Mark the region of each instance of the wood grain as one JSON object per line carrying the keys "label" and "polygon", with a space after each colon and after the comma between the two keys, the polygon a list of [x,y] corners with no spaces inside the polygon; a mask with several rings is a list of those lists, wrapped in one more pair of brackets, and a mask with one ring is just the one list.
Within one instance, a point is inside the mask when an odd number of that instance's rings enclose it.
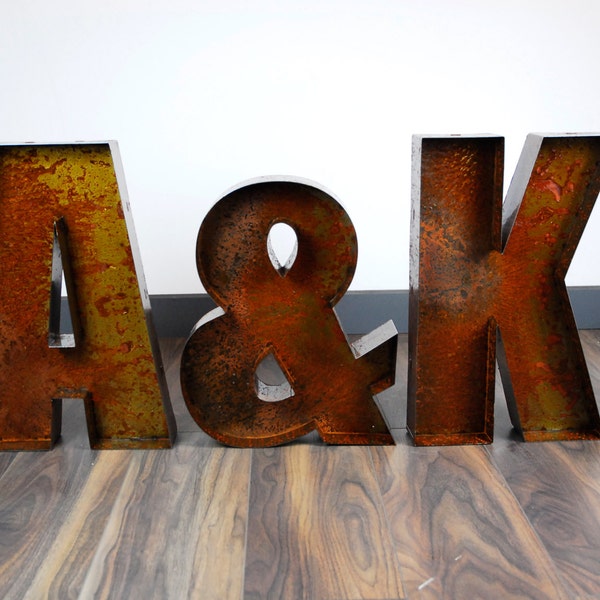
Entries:
{"label": "wood grain", "polygon": [[495,445],[487,450],[502,472],[535,531],[545,546],[572,597],[581,598],[600,598],[600,442],[588,441],[544,444],[523,444],[516,442]]}
{"label": "wood grain", "polygon": [[137,452],[133,458],[82,587],[81,596],[87,598],[239,598],[243,582],[245,536],[247,517],[250,452],[242,450],[226,449],[209,444],[200,446],[185,436],[181,436],[174,450],[159,452]]}
{"label": "wood grain", "polygon": [[[396,430],[397,447],[326,447],[314,433],[281,448],[248,451],[222,447],[202,432],[187,413],[179,384],[179,358],[185,340],[163,340],[163,359],[180,430],[174,451],[90,451],[81,401],[64,401],[62,441],[50,452],[0,452],[0,598],[11,600],[114,598],[289,599],[347,600],[356,599],[427,599],[600,598],[600,441],[524,444],[511,431],[501,385],[497,386],[495,444],[484,447],[415,448],[409,444],[404,430]],[[406,336],[400,336],[398,386],[377,398],[390,422],[404,424],[406,373]],[[600,395],[600,332],[580,332],[595,392]]]}
{"label": "wood grain", "polygon": [[517,503],[482,447],[472,446],[428,448],[408,446],[405,434],[399,435],[397,447],[372,448],[375,468],[380,483],[406,592],[408,598],[492,598],[555,599],[568,597],[554,572],[551,560],[535,535]]}
{"label": "wood grain", "polygon": [[94,465],[96,455],[90,450],[73,449],[53,452],[19,452],[2,477],[0,497],[0,597],[4,599],[22,599],[40,567],[49,555],[55,541],[72,514],[74,506],[84,489]]}
{"label": "wood grain", "polygon": [[77,599],[87,572],[110,515],[113,504],[121,488],[132,457],[131,451],[115,451],[113,452],[98,452],[91,471],[80,492],[61,525],[43,563],[36,573],[25,596],[25,600],[37,600],[45,598]]}
{"label": "wood grain", "polygon": [[0,454],[0,480],[7,469],[10,465],[14,458],[18,455],[16,452],[4,452]]}
{"label": "wood grain", "polygon": [[373,473],[368,449],[357,447],[327,447],[316,444],[296,444],[281,448],[255,450],[252,467],[251,494],[244,599],[270,598],[317,599],[323,600],[401,598],[403,593],[378,489]]}

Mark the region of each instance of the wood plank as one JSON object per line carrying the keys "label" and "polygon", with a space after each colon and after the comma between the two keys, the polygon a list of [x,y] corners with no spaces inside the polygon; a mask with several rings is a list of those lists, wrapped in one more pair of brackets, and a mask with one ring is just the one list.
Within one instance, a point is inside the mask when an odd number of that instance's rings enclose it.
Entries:
{"label": "wood plank", "polygon": [[369,450],[364,447],[326,447],[310,437],[307,443],[295,443],[285,447],[254,450],[252,471],[250,507],[244,599],[272,598],[315,599],[325,600],[401,598],[403,593],[379,492],[373,473]]}
{"label": "wood plank", "polygon": [[537,534],[545,545],[570,593],[576,598],[600,598],[600,442],[590,440],[578,442],[527,444],[515,441],[492,446],[488,451],[502,472]]}
{"label": "wood plank", "polygon": [[122,484],[132,456],[132,451],[104,451],[96,453],[94,465],[80,493],[65,517],[53,543],[35,575],[27,592],[24,596],[25,600],[37,600],[44,598],[79,599],[79,593],[95,552],[97,542],[101,537]]}
{"label": "wood plank", "polygon": [[379,480],[408,598],[492,598],[555,599],[567,597],[560,581],[554,573],[554,566],[503,479],[482,446],[437,447],[412,447],[404,432],[396,432],[398,436],[398,446],[372,448],[374,466]]}
{"label": "wood plank", "polygon": [[0,597],[4,599],[22,599],[35,575],[51,551],[54,543],[73,512],[73,508],[85,487],[97,457],[93,451],[76,448],[58,448],[49,452],[18,452],[2,477],[0,496]]}
{"label": "wood plank", "polygon": [[176,447],[168,451],[136,452],[101,539],[81,591],[81,598],[198,598],[225,599],[241,597],[248,501],[248,487],[251,451],[218,447],[204,437],[179,435]]}

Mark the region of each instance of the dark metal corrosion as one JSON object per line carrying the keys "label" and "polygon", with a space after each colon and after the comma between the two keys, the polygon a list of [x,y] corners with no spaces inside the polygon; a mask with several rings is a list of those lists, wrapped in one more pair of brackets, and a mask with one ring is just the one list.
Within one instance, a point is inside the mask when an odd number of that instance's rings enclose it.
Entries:
{"label": "dark metal corrosion", "polygon": [[[83,398],[92,448],[170,448],[176,432],[136,244],[130,210],[126,200],[116,145],[95,144],[0,146],[0,263],[2,271],[0,302],[0,450],[27,450],[50,449],[60,435],[61,398]],[[60,333],[60,288],[64,272],[73,329],[72,333]]]}
{"label": "dark metal corrosion", "polygon": [[494,137],[415,137],[413,148],[413,198],[411,236],[408,428],[417,445],[441,445],[491,442],[493,438],[493,410],[496,348],[498,339],[498,360],[513,424],[526,441],[599,438],[600,419],[564,280],[569,265],[600,190],[600,136],[529,136],[513,178],[502,214],[503,138]]}
{"label": "dark metal corrosion", "polygon": [[[202,283],[220,308],[201,321],[186,343],[181,366],[181,384],[189,411],[198,424],[213,437],[228,445],[251,447],[271,446],[292,440],[316,428],[324,441],[334,444],[393,444],[392,438],[372,395],[393,384],[398,336],[391,322],[382,327],[378,340],[353,353],[340,326],[333,307],[345,293],[353,277],[357,258],[356,232],[346,212],[331,196],[312,186],[296,182],[271,181],[247,185],[228,194],[213,207],[201,225],[197,246],[197,264]],[[297,234],[297,255],[283,266],[271,258],[267,243],[272,226],[283,221]],[[260,371],[269,360],[286,378],[282,385],[272,385]]]}

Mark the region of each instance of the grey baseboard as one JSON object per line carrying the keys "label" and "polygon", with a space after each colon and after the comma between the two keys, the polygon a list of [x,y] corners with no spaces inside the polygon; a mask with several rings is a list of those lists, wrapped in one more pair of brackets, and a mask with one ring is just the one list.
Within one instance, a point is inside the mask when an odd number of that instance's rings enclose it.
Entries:
{"label": "grey baseboard", "polygon": [[[368,332],[391,319],[400,333],[406,333],[408,329],[408,290],[398,290],[396,291],[362,291],[348,292],[335,308],[344,331],[348,334],[360,334]],[[215,304],[207,294],[180,294],[178,295],[151,295],[151,302],[154,322],[159,337],[187,337],[198,320],[205,314],[214,308]],[[591,287],[569,287],[569,296],[579,329],[600,329],[600,285]]]}
{"label": "grey baseboard", "polygon": [[588,287],[574,287],[568,288],[571,303],[579,330],[580,329],[600,329],[600,287],[594,286]]}

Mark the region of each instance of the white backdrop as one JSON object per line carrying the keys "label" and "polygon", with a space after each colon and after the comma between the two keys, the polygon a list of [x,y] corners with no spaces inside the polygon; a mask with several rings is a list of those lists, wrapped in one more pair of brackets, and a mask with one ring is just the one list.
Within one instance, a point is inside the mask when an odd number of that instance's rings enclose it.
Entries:
{"label": "white backdrop", "polygon": [[[195,239],[203,216],[225,190],[245,179],[276,173],[315,179],[341,199],[357,228],[359,243],[359,263],[352,290],[407,289],[408,281],[411,134],[416,133],[495,133],[506,137],[507,185],[528,132],[600,132],[600,79],[598,75],[600,3],[593,0],[298,0],[257,0],[22,0],[2,3],[0,10],[0,142],[118,140],[149,290],[153,294],[202,292],[194,261]],[[600,204],[594,211],[567,278],[569,285],[600,285]]]}

